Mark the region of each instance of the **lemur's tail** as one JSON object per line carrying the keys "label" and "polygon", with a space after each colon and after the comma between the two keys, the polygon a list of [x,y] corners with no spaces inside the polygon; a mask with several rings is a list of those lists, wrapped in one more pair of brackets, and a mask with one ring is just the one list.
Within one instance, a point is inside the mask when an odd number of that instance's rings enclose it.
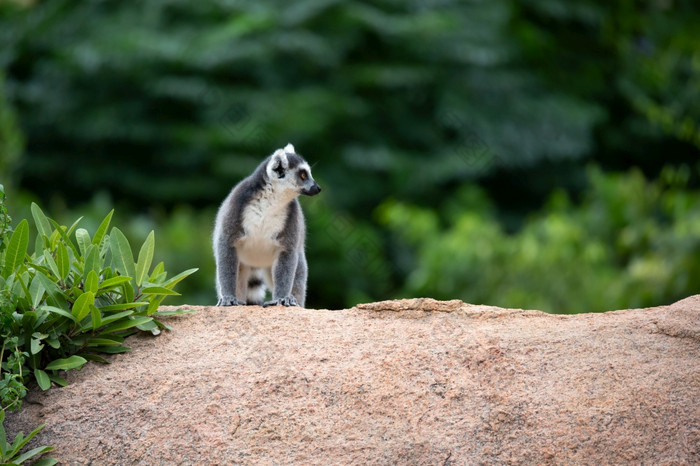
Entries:
{"label": "lemur's tail", "polygon": [[248,305],[262,305],[264,301],[266,293],[266,286],[263,277],[263,271],[260,269],[253,269],[251,272],[248,283],[247,302]]}

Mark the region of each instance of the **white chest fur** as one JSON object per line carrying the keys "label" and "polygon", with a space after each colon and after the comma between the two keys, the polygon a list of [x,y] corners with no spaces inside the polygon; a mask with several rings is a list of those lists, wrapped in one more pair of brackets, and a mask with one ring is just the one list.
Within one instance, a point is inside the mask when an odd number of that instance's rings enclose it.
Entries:
{"label": "white chest fur", "polygon": [[288,204],[295,197],[286,193],[279,193],[269,190],[265,190],[260,197],[251,201],[245,208],[243,212],[243,227],[245,235],[236,242],[239,261],[253,267],[270,267],[281,246],[276,238],[283,229],[287,218]]}

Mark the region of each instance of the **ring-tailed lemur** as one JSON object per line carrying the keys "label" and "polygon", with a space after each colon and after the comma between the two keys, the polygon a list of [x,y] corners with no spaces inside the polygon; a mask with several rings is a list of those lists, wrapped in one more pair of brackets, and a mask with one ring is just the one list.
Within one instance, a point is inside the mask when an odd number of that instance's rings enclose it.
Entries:
{"label": "ring-tailed lemur", "polygon": [[304,249],[305,237],[305,226],[303,214],[297,198],[300,194],[311,196],[318,194],[322,190],[312,177],[308,164],[289,143],[284,149],[278,149],[257,167],[254,173],[236,185],[222,204],[217,214],[213,238],[213,247],[217,270],[216,281],[219,306],[226,306],[263,303],[266,291],[265,285],[272,290],[272,299],[263,305],[305,306],[307,267]]}

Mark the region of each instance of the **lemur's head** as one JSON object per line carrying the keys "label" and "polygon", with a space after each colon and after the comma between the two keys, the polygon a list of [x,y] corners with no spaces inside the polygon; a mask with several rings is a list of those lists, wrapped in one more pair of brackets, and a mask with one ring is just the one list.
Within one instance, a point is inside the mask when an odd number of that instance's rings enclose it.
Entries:
{"label": "lemur's head", "polygon": [[271,184],[276,187],[286,190],[293,191],[299,194],[313,196],[319,193],[322,190],[312,177],[310,166],[300,155],[296,154],[292,144],[288,144],[282,149],[276,150],[271,157],[266,167],[266,172]]}

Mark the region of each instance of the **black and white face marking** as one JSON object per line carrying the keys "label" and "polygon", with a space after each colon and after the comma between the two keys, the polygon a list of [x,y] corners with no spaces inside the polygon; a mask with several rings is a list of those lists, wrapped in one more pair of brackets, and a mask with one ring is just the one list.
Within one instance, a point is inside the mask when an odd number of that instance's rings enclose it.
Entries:
{"label": "black and white face marking", "polygon": [[300,192],[302,195],[313,196],[321,192],[321,188],[315,181],[311,175],[310,168],[306,162],[302,163],[296,173],[297,178],[300,188]]}
{"label": "black and white face marking", "polygon": [[294,147],[289,143],[284,149],[278,149],[273,155],[267,167],[267,172],[271,182],[274,186],[286,191],[294,191],[299,194],[313,196],[319,193],[321,189],[311,175],[311,169],[307,162],[299,155],[295,153]]}

